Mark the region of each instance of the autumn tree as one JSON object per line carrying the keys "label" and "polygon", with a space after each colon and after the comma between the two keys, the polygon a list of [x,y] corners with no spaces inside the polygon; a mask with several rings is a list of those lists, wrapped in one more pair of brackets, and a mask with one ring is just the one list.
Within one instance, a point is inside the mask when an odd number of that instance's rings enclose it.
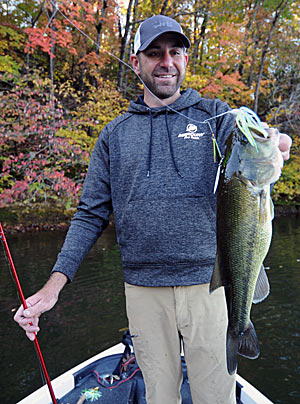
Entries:
{"label": "autumn tree", "polygon": [[[9,75],[13,78],[19,74],[21,70],[25,66],[24,53],[24,49],[26,42],[26,35],[21,27],[25,20],[28,24],[30,21],[29,14],[34,12],[33,1],[28,1],[28,3],[24,3],[23,1],[7,1],[0,4],[0,72],[2,72],[4,79]],[[3,80],[5,84],[9,80]]]}
{"label": "autumn tree", "polygon": [[63,139],[56,136],[56,132],[61,128],[71,125],[63,116],[63,109],[51,95],[51,81],[40,79],[38,75],[32,74],[30,81],[26,79],[20,81],[13,91],[8,91],[2,94],[0,105],[1,114],[0,123],[0,131],[1,161],[2,171],[0,175],[0,187],[1,191],[0,206],[4,207],[8,204],[22,202],[26,204],[55,201],[58,205],[68,205],[77,201],[83,177],[88,161],[88,153],[83,152],[78,145],[72,143],[71,139]]}
{"label": "autumn tree", "polygon": [[[177,19],[192,42],[189,52],[189,62],[183,87],[192,87],[204,97],[220,98],[233,107],[244,105],[257,109],[258,114],[272,124],[293,133],[295,139],[300,126],[299,29],[300,2],[288,0],[167,0],[88,0],[27,0],[6,0],[0,7],[0,105],[1,109],[0,130],[0,190],[2,207],[18,201],[24,205],[31,203],[77,204],[90,154],[100,131],[105,124],[126,109],[128,102],[125,98],[134,98],[143,91],[141,84],[128,64],[136,31],[141,22],[154,14],[162,14]],[[295,201],[291,195],[298,183],[291,184],[293,174],[297,179],[295,154],[298,149],[293,147],[293,156],[282,181],[290,185],[286,189],[278,182],[278,197]]]}

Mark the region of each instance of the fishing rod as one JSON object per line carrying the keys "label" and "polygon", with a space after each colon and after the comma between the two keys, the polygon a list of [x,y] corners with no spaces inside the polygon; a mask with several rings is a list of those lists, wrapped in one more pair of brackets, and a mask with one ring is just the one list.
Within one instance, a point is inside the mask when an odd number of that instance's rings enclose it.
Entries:
{"label": "fishing rod", "polygon": [[[0,239],[2,240],[12,273],[18,292],[20,300],[25,310],[27,306],[24,296],[18,277],[14,264],[9,248],[3,229],[1,222],[0,223]],[[57,404],[57,403],[48,373],[46,367],[42,354],[36,335],[35,336],[34,343],[35,347],[45,380],[48,386],[49,392],[51,396],[53,404]],[[32,325],[32,323],[29,324]]]}

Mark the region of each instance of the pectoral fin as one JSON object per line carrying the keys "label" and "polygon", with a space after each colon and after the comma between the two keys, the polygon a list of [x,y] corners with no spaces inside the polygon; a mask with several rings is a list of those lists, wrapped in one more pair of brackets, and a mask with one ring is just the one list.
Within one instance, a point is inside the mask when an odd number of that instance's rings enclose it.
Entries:
{"label": "pectoral fin", "polygon": [[253,299],[253,303],[257,304],[258,303],[262,302],[268,296],[270,292],[270,287],[267,275],[264,267],[262,264],[260,271],[257,281]]}
{"label": "pectoral fin", "polygon": [[212,292],[220,287],[225,286],[227,286],[227,284],[226,280],[224,276],[224,272],[220,266],[219,261],[218,255],[217,255],[214,269],[210,283],[210,285],[209,292],[212,293]]}
{"label": "pectoral fin", "polygon": [[270,196],[269,198],[270,206],[270,212],[271,220],[275,219],[274,218],[275,213],[274,209],[274,205],[272,200]]}

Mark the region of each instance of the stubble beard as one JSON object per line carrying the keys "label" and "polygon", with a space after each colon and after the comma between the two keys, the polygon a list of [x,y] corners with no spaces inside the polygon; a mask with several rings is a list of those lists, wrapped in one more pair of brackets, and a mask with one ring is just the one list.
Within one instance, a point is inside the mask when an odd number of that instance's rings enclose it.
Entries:
{"label": "stubble beard", "polygon": [[[155,82],[155,78],[154,73],[151,75],[145,74],[141,68],[140,74],[139,74],[147,90],[148,89],[153,94],[161,100],[170,98],[171,97],[175,94],[180,87],[185,77],[185,73],[179,74],[177,71],[176,74],[177,74],[175,83],[170,85],[169,82],[171,80],[166,80],[164,84],[163,82],[159,84]],[[170,72],[165,72],[163,73],[167,74]]]}

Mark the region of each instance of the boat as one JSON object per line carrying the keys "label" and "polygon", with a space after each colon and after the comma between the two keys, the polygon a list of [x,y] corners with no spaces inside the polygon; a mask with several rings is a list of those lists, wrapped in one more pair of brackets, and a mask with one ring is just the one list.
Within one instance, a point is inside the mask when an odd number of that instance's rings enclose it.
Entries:
{"label": "boat", "polygon": [[[54,379],[51,383],[58,404],[80,404],[92,402],[106,404],[146,404],[145,395],[145,388],[142,375],[135,358],[130,336],[128,332],[124,334],[121,342],[87,360]],[[237,400],[237,404],[272,404],[272,402],[253,386],[239,375],[237,375],[236,396]],[[52,402],[50,394],[46,384],[16,404],[51,404]],[[192,404],[184,357],[182,354],[183,380],[181,390],[182,404]]]}

